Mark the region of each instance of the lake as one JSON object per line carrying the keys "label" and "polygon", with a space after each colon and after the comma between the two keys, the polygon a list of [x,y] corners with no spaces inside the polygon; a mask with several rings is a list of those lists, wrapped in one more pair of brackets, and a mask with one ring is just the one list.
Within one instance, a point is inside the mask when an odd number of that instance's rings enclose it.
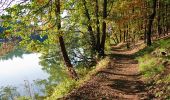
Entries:
{"label": "lake", "polygon": [[4,60],[4,58],[0,60],[0,87],[10,85],[19,87],[18,86],[24,85],[25,82],[23,81],[26,80],[28,82],[33,83],[34,80],[41,79],[47,79],[48,75],[48,74],[41,69],[42,68],[39,64],[40,59],[39,61],[40,54],[32,53],[26,53],[28,54],[23,54],[19,56],[15,56],[8,58],[10,59],[6,58]]}

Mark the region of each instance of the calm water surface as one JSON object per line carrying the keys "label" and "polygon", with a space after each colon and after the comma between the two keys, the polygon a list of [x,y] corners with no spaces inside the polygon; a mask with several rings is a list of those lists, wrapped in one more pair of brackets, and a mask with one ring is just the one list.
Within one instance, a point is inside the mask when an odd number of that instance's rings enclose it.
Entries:
{"label": "calm water surface", "polygon": [[42,68],[39,64],[39,58],[40,54],[37,54],[33,53],[31,54],[23,54],[22,57],[13,57],[12,59],[4,60],[0,60],[0,86],[5,86],[9,85],[16,86],[21,86],[19,85],[24,84],[24,80],[28,80],[31,84],[34,80],[41,79],[46,79],[48,76],[48,74],[44,72],[41,68]]}

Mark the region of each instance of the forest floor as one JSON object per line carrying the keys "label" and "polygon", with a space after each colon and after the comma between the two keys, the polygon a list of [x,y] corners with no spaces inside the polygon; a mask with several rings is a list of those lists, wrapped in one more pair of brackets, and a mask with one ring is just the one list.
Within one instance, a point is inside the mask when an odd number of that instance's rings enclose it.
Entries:
{"label": "forest floor", "polygon": [[[142,77],[138,69],[138,61],[134,59],[134,57],[133,52],[134,54],[136,50],[132,50],[131,53],[133,54],[130,54],[130,51],[126,51],[122,52],[122,49],[118,47],[113,48],[113,52],[111,52],[115,54],[111,54],[111,61],[108,67],[98,72],[97,73],[94,77],[92,77],[90,81],[89,81],[79,88],[71,92],[65,99],[74,100],[147,100],[151,99],[152,96],[148,94],[146,85],[142,79]],[[129,54],[124,54],[124,53],[128,53]]]}
{"label": "forest floor", "polygon": [[111,61],[107,67],[101,70],[94,75],[89,81],[85,83],[77,89],[74,90],[62,99],[67,100],[158,100],[151,94],[149,94],[148,89],[148,84],[145,83],[139,70],[138,61],[134,58],[136,58],[136,53],[140,50],[144,49],[147,46],[142,42],[138,42],[140,43],[135,45],[133,50],[122,49],[122,44],[115,46],[112,47],[112,51],[110,55],[111,59]]}

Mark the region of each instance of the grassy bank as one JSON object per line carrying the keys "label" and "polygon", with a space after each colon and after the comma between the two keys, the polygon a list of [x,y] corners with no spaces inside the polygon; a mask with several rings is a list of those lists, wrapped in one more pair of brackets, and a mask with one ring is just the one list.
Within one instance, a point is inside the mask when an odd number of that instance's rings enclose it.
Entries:
{"label": "grassy bank", "polygon": [[108,57],[104,59],[99,62],[95,67],[90,70],[88,69],[84,69],[86,68],[79,70],[77,70],[79,74],[80,75],[81,75],[79,80],[77,81],[69,79],[67,79],[65,80],[54,88],[54,91],[51,96],[46,98],[46,100],[55,100],[62,97],[66,95],[73,90],[80,87],[86,82],[90,80],[92,76],[94,76],[98,71],[102,70],[102,69],[107,67],[110,61],[110,60]]}
{"label": "grassy bank", "polygon": [[166,40],[161,40],[157,41],[150,47],[148,47],[138,53],[138,58],[137,58],[139,62],[139,67],[145,81],[149,84],[149,88],[148,89],[150,93],[153,97],[164,100],[169,100],[170,98],[170,52],[170,39],[164,39]]}

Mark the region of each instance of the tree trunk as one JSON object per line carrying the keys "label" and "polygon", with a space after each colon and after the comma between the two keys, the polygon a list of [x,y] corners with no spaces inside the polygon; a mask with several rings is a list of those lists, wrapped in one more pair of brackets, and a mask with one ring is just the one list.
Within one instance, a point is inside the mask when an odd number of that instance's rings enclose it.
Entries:
{"label": "tree trunk", "polygon": [[115,36],[117,43],[121,43],[119,41],[119,39],[117,35],[116,33]]}
{"label": "tree trunk", "polygon": [[123,41],[125,44],[126,40],[126,29],[124,29],[123,36]]}
{"label": "tree trunk", "polygon": [[162,33],[161,28],[161,26],[160,19],[161,21],[160,10],[161,3],[160,5],[160,0],[158,0],[158,11],[157,9],[158,13],[158,19],[157,17],[158,27],[157,27],[159,38],[161,35],[161,31]]}
{"label": "tree trunk", "polygon": [[[92,44],[90,44],[92,48],[92,56],[94,52],[95,54],[96,46],[96,41],[93,31],[92,27],[88,22],[88,29],[90,36],[90,43]],[[91,21],[90,15],[86,5],[86,1],[84,0],[83,1],[84,8],[85,10],[85,14],[89,22]]]}
{"label": "tree trunk", "polygon": [[126,36],[126,43],[127,49],[130,49],[130,43],[129,38],[130,40],[129,29],[129,25],[127,25]]}
{"label": "tree trunk", "polygon": [[99,17],[99,11],[98,0],[96,0],[96,23],[97,29],[96,27],[97,33],[96,37],[97,39],[96,48],[99,53],[100,51],[100,30]]}
{"label": "tree trunk", "polygon": [[148,42],[147,41],[147,30],[145,25],[144,34],[144,43]]}
{"label": "tree trunk", "polygon": [[105,20],[107,16],[107,0],[104,0],[103,5],[103,17],[102,30],[102,34],[103,32],[102,36],[101,45],[100,43],[101,47],[100,54],[102,56],[106,55],[105,54],[104,50],[105,48],[106,34],[106,24]]}
{"label": "tree trunk", "polygon": [[120,28],[119,32],[120,30],[119,41],[122,42],[122,33],[121,35],[122,32]]}
{"label": "tree trunk", "polygon": [[165,14],[166,26],[166,33],[168,36],[168,27],[169,29],[168,24],[168,4],[166,4],[165,7]]}
{"label": "tree trunk", "polygon": [[165,4],[162,4],[162,8],[165,9],[164,11],[163,9],[162,20],[162,30],[164,37],[166,34],[166,29],[165,26],[166,28],[165,22],[166,24],[165,19],[166,16],[165,11],[166,9],[165,8]]}
{"label": "tree trunk", "polygon": [[[58,37],[61,50],[63,58],[63,59],[68,70],[68,72],[71,78],[77,80],[78,78],[78,76],[72,65],[67,53],[65,46],[64,40],[62,36],[60,36]],[[55,0],[56,10],[55,12],[57,20],[57,27],[59,31],[61,28],[61,18],[59,17],[60,15],[60,0]]]}
{"label": "tree trunk", "polygon": [[71,78],[77,80],[78,78],[78,76],[72,65],[67,53],[65,46],[64,40],[62,36],[59,36],[59,41],[61,50],[65,64],[68,70],[69,74]]}
{"label": "tree trunk", "polygon": [[144,43],[148,42],[147,41],[147,23],[148,23],[147,19],[148,21],[147,16],[147,4],[148,4],[145,0],[144,5],[144,10],[145,12],[143,17],[144,21]]}
{"label": "tree trunk", "polygon": [[115,38],[113,38],[114,43],[117,44],[118,44]]}
{"label": "tree trunk", "polygon": [[151,32],[153,24],[153,21],[156,14],[156,8],[157,0],[152,0],[153,4],[153,8],[152,6],[153,11],[151,15],[149,16],[149,20],[147,34],[147,45],[150,46],[151,46],[152,42],[151,39]]}
{"label": "tree trunk", "polygon": [[164,35],[168,34],[168,22],[169,24],[168,19],[169,18],[168,14],[169,10],[168,12],[168,4],[164,2],[162,2],[163,4],[163,8],[162,6],[163,10],[161,11],[165,11],[163,13],[163,23]]}

